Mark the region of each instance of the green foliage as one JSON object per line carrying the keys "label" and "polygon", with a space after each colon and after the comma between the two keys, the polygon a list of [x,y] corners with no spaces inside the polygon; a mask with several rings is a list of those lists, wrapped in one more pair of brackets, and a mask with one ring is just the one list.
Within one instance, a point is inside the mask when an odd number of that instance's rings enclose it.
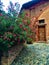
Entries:
{"label": "green foliage", "polygon": [[9,3],[8,9],[8,13],[12,16],[15,17],[13,16],[17,17],[20,9],[20,4],[18,2],[14,4],[13,4],[11,0]]}
{"label": "green foliage", "polygon": [[2,14],[0,17],[0,44],[3,44],[1,49],[6,50],[8,50],[8,48],[15,44],[20,43],[24,43],[26,41],[32,41],[33,37],[32,36],[33,33],[29,26],[30,22],[30,19],[28,18],[26,18],[26,21],[24,17],[25,17],[24,13],[20,15],[20,16],[16,18],[17,17],[12,17],[9,15],[5,13],[6,14]]}

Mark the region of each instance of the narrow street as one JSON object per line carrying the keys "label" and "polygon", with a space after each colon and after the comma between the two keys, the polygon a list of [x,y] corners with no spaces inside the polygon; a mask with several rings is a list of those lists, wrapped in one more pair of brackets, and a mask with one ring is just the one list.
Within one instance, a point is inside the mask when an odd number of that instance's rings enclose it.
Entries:
{"label": "narrow street", "polygon": [[32,44],[28,45],[25,47],[23,49],[20,53],[18,57],[17,56],[11,65],[49,65],[49,44],[41,43],[34,43],[36,44]]}

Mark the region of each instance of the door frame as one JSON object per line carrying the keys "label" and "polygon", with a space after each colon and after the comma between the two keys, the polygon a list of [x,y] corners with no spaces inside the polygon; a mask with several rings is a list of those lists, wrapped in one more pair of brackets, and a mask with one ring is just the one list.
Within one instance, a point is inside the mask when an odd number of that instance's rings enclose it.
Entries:
{"label": "door frame", "polygon": [[39,27],[44,27],[45,34],[44,32],[44,34],[45,40],[41,40],[44,41],[46,41],[46,25],[38,25],[38,41],[40,41],[39,38]]}

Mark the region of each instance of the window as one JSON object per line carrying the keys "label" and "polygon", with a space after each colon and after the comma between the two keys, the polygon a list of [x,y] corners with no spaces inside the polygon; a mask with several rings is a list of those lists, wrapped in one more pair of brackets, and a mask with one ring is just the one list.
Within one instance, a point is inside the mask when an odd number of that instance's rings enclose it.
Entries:
{"label": "window", "polygon": [[38,21],[40,22],[38,23],[45,23],[45,20],[43,19]]}

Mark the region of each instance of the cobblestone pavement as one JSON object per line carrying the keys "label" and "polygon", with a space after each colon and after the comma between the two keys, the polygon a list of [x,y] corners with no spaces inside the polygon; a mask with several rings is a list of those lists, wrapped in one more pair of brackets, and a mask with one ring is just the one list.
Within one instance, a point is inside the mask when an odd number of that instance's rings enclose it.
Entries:
{"label": "cobblestone pavement", "polygon": [[41,43],[37,43],[39,44],[32,44],[28,45],[25,47],[23,49],[19,55],[17,58],[16,56],[16,58],[11,65],[49,65],[49,44]]}

